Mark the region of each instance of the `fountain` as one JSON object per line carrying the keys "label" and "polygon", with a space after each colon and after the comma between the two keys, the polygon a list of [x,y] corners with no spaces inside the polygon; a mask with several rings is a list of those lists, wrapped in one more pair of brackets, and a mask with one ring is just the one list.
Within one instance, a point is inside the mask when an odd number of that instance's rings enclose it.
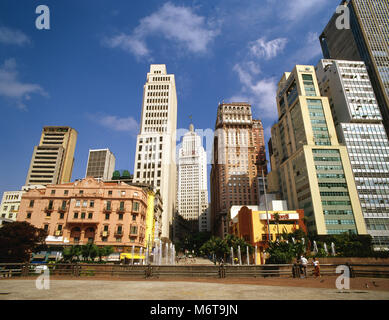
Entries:
{"label": "fountain", "polygon": [[324,243],[323,247],[324,245],[324,250],[327,256],[328,254],[328,249],[326,243]]}
{"label": "fountain", "polygon": [[246,253],[247,261],[247,265],[250,265],[249,256],[249,250],[247,245],[246,247]]}
{"label": "fountain", "polygon": [[231,247],[231,265],[234,265],[234,258],[233,247]]}
{"label": "fountain", "polygon": [[317,246],[316,241],[313,241],[313,250],[314,254],[317,254],[318,253],[318,249]]}
{"label": "fountain", "polygon": [[162,245],[162,241],[160,241],[159,248],[159,253],[158,264],[161,265],[162,263],[162,256],[163,252],[162,252],[163,250]]}
{"label": "fountain", "polygon": [[239,261],[239,265],[242,265],[241,252],[240,246],[238,246],[238,253]]}
{"label": "fountain", "polygon": [[141,262],[140,260],[140,264],[144,265],[143,264],[144,260],[142,258],[143,251],[143,247],[140,247],[140,250],[139,255]]}
{"label": "fountain", "polygon": [[255,245],[254,259],[255,259],[254,263],[256,266],[257,262],[257,245]]}
{"label": "fountain", "polygon": [[335,245],[332,241],[331,246],[332,256],[335,256],[336,254],[335,249]]}
{"label": "fountain", "polygon": [[132,259],[130,260],[132,260],[131,264],[134,265],[134,244],[132,247]]}
{"label": "fountain", "polygon": [[166,250],[165,253],[165,262],[166,266],[168,264],[169,254],[169,245],[167,242],[165,245]]}
{"label": "fountain", "polygon": [[292,239],[293,244],[295,244],[295,240],[293,236]]}

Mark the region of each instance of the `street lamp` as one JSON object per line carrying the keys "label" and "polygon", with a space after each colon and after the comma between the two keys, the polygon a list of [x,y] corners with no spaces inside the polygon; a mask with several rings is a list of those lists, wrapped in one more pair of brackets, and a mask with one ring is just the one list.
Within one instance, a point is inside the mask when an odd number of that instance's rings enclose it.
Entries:
{"label": "street lamp", "polygon": [[271,236],[270,235],[270,225],[269,221],[268,210],[267,197],[265,180],[264,175],[264,169],[267,165],[267,160],[265,159],[258,159],[257,163],[256,164],[260,166],[261,166],[261,171],[263,184],[265,201],[266,216],[268,228],[268,242],[270,243]]}

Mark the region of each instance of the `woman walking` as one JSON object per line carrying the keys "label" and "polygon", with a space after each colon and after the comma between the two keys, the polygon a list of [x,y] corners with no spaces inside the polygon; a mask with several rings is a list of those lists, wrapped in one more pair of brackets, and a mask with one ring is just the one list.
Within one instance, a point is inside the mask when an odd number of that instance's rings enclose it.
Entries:
{"label": "woman walking", "polygon": [[313,261],[313,263],[312,261],[314,268],[314,275],[317,279],[317,277],[321,277],[320,272],[320,267],[319,262],[314,256]]}

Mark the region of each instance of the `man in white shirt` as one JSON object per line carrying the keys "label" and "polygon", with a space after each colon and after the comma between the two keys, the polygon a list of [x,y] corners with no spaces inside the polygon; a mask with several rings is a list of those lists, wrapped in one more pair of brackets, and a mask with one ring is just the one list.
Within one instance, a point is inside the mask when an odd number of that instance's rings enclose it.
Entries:
{"label": "man in white shirt", "polygon": [[306,271],[308,262],[308,260],[302,255],[300,259],[301,267],[302,274],[303,274],[305,278],[307,275]]}

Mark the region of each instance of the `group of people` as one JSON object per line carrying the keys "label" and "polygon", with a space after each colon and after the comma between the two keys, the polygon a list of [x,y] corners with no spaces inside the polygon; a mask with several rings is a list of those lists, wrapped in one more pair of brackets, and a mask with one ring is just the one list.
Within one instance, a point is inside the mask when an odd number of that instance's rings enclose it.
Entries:
{"label": "group of people", "polygon": [[[307,272],[308,260],[302,254],[297,260],[297,264],[299,267],[300,277],[305,277],[307,276]],[[320,265],[318,260],[314,257],[312,263],[314,269],[313,273],[315,277],[320,277]]]}

